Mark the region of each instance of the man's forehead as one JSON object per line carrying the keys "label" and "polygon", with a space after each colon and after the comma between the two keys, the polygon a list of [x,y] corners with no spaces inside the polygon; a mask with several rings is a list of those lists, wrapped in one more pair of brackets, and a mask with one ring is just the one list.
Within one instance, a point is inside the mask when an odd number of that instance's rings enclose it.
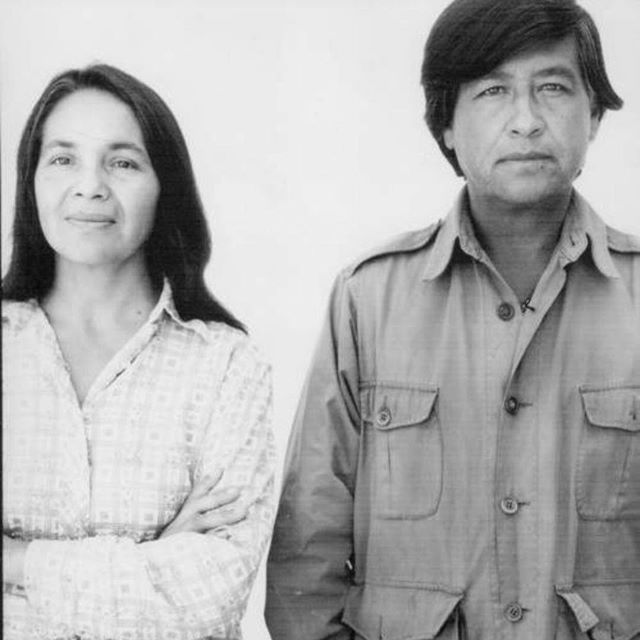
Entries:
{"label": "man's forehead", "polygon": [[580,70],[575,40],[573,35],[561,40],[543,42],[532,45],[525,50],[507,58],[483,77],[488,77],[513,75],[523,72],[534,74],[560,73],[580,76]]}

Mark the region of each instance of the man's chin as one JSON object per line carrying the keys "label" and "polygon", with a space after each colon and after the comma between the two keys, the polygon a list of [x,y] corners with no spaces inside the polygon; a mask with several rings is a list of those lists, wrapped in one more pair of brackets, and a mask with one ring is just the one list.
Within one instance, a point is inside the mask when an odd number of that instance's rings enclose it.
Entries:
{"label": "man's chin", "polygon": [[510,204],[514,206],[522,207],[539,205],[542,202],[552,202],[558,200],[564,200],[570,192],[572,187],[571,184],[560,184],[556,183],[552,184],[547,183],[543,184],[529,183],[523,184],[511,184],[504,187],[496,194],[500,200],[506,204]]}

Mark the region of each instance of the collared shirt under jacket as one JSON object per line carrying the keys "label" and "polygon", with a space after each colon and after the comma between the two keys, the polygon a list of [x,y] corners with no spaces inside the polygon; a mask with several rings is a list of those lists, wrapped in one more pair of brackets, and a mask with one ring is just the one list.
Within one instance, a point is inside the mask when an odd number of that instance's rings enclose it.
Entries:
{"label": "collared shirt under jacket", "polygon": [[283,491],[268,566],[267,619],[274,640],[424,640],[428,639],[519,640],[630,640],[640,634],[640,240],[607,227],[575,192],[555,250],[530,300],[518,301],[474,237],[464,192],[446,220],[423,231],[406,234],[342,272],[335,285],[328,316],[302,397],[288,451]]}
{"label": "collared shirt under jacket", "polygon": [[[52,328],[37,302],[3,302],[3,533],[31,542],[26,553],[24,597],[4,591],[4,639],[185,640],[208,637],[239,639],[240,621],[262,554],[268,542],[275,509],[273,491],[274,450],[271,429],[271,371],[244,334],[221,323],[179,319],[168,284],[147,321],[100,373],[80,406]],[[158,535],[179,511],[194,482],[221,469],[225,472],[217,488],[238,486],[249,513],[242,522],[203,533],[181,533],[158,539]]]}

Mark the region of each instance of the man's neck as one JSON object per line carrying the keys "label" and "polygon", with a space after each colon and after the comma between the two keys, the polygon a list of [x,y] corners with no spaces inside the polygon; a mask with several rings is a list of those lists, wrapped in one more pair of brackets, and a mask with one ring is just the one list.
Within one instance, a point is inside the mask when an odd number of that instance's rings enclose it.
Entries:
{"label": "man's neck", "polygon": [[474,197],[470,191],[469,196],[470,212],[479,242],[501,275],[521,302],[531,295],[551,256],[556,247],[571,198],[571,192],[533,204],[519,205],[507,204],[494,199]]}

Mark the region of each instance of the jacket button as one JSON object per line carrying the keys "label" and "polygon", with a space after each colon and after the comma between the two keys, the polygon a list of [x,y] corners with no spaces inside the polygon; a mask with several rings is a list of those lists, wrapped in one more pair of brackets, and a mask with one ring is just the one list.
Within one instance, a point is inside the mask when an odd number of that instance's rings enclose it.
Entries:
{"label": "jacket button", "polygon": [[511,396],[505,400],[504,404],[504,408],[507,413],[511,415],[515,415],[518,413],[520,405],[519,401],[513,396]]}
{"label": "jacket button", "polygon": [[501,510],[507,515],[513,515],[517,513],[519,509],[519,504],[514,498],[510,497],[506,497],[501,500],[500,505]]}
{"label": "jacket button", "polygon": [[378,412],[376,416],[376,421],[379,426],[384,427],[388,426],[390,424],[392,416],[390,410],[386,407],[382,407]]}
{"label": "jacket button", "polygon": [[497,307],[497,314],[499,318],[503,321],[509,321],[513,318],[515,314],[515,309],[510,303],[504,302]]}
{"label": "jacket button", "polygon": [[518,602],[514,602],[507,605],[504,610],[504,615],[507,620],[512,623],[516,623],[522,620],[524,613],[522,606]]}

